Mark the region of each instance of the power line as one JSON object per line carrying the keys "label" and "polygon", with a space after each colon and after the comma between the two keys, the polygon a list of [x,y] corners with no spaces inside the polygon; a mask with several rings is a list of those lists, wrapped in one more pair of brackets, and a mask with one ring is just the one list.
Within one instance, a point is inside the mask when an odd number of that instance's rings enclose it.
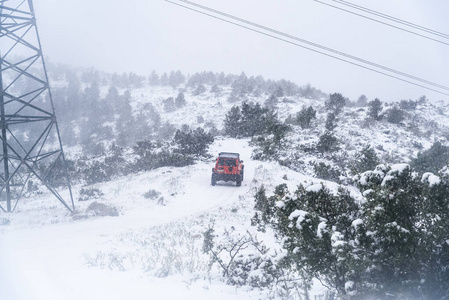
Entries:
{"label": "power line", "polygon": [[[345,1],[333,0],[332,1],[366,12],[391,21],[405,25],[412,28],[432,34],[444,39],[449,39],[449,35],[444,34],[422,26],[418,25],[399,19],[359,6]],[[427,39],[449,46],[449,42],[447,42],[410,30],[379,20],[375,18],[371,17],[349,10],[318,0],[313,0],[316,2],[339,10],[373,21],[414,35]]]}
{"label": "power line", "polygon": [[[255,32],[308,50],[354,65],[407,83],[411,84],[445,95],[449,96],[449,93],[441,91],[442,90],[449,91],[449,87],[399,71],[342,52],[290,35],[280,31],[239,18],[234,16],[187,0],[179,0],[179,1],[195,7],[195,8],[168,0],[165,1],[183,8],[232,24]],[[296,43],[299,42],[309,46],[306,46]],[[259,30],[254,28],[253,27],[259,28]],[[247,25],[240,24],[242,23]]]}
{"label": "power line", "polygon": [[407,26],[433,34],[444,38],[449,39],[449,35],[441,32],[436,31],[432,29],[427,28],[423,26],[419,25],[394,17],[375,11],[362,6],[351,3],[347,1],[341,0],[332,0],[332,1],[340,3],[369,13],[374,14],[387,19],[403,24]]}

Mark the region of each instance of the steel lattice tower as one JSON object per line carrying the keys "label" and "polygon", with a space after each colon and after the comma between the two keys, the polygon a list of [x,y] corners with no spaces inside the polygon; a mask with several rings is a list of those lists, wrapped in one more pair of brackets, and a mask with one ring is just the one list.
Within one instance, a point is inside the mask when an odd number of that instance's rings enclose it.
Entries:
{"label": "steel lattice tower", "polygon": [[[27,191],[34,190],[36,182],[42,184],[70,211],[74,210],[73,198],[68,173],[57,122],[45,64],[42,53],[42,49],[38,33],[32,0],[0,0],[0,129],[1,133],[0,168],[0,209],[4,212],[10,212],[14,211],[19,201]],[[66,202],[61,194],[67,194],[66,198],[70,197],[70,203]]]}

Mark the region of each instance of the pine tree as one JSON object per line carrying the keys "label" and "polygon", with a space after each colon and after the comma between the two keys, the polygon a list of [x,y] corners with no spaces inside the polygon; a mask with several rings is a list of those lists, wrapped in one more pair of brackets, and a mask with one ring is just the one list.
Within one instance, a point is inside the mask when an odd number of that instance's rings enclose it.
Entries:
{"label": "pine tree", "polygon": [[368,99],[365,95],[361,95],[358,99],[357,102],[357,106],[362,107],[366,106],[368,103]]}
{"label": "pine tree", "polygon": [[152,86],[156,86],[160,84],[160,79],[158,74],[157,74],[155,70],[153,70],[149,77],[149,84]]}
{"label": "pine tree", "polygon": [[135,74],[137,73],[130,72],[128,76],[128,81],[129,85],[134,87],[135,88],[140,88],[142,87],[146,77]]}
{"label": "pine tree", "polygon": [[170,72],[170,74],[168,80],[168,84],[174,89],[178,88],[177,87],[185,82],[185,77],[179,70],[175,72],[174,71]]}
{"label": "pine tree", "polygon": [[174,137],[174,142],[178,148],[178,152],[184,155],[192,155],[196,157],[206,156],[206,152],[210,144],[212,144],[214,140],[213,136],[209,133],[206,133],[203,128],[198,127],[198,128],[192,131],[187,129],[183,130],[177,130]]}
{"label": "pine tree", "polygon": [[382,102],[377,98],[374,100],[369,102],[368,105],[368,116],[373,119],[377,121],[381,120],[382,118],[381,112],[382,110]]}
{"label": "pine tree", "polygon": [[267,108],[263,108],[259,103],[254,104],[246,102],[242,103],[242,116],[241,129],[244,136],[250,137],[254,137],[254,135],[264,133],[272,120],[268,114],[269,110]]}
{"label": "pine tree", "polygon": [[163,73],[160,77],[159,83],[161,84],[159,85],[166,86],[169,84],[169,78],[167,74],[168,73]]}
{"label": "pine tree", "polygon": [[330,95],[328,100],[325,102],[325,106],[328,111],[332,112],[336,115],[340,114],[343,108],[349,100],[343,96],[343,95],[339,93],[335,93]]}
{"label": "pine tree", "polygon": [[242,128],[241,130],[242,122],[242,114],[239,106],[233,106],[228,112],[225,117],[224,126],[224,130],[225,134],[231,137],[238,137],[242,135]]}

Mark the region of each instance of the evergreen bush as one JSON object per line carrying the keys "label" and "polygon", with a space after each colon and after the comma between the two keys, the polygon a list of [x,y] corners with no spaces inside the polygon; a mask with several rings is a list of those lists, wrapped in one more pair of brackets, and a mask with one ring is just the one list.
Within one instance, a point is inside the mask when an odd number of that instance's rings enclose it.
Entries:
{"label": "evergreen bush", "polygon": [[95,199],[100,199],[104,194],[100,189],[96,188],[82,188],[80,191],[80,195],[78,201],[85,201]]}
{"label": "evergreen bush", "polygon": [[346,106],[346,105],[349,100],[339,93],[335,93],[330,95],[328,100],[325,102],[325,106],[327,110],[335,114],[335,115],[339,115],[341,112],[344,106]]}
{"label": "evergreen bush", "polygon": [[196,157],[206,156],[208,147],[214,142],[214,137],[210,133],[206,133],[201,127],[196,128],[198,129],[185,131],[177,130],[174,137],[173,142],[177,147],[176,151],[183,155],[192,155]]}
{"label": "evergreen bush", "polygon": [[303,107],[296,115],[296,123],[303,129],[310,128],[312,120],[317,118],[316,117],[316,110],[311,106],[307,107],[309,108]]}
{"label": "evergreen bush", "polygon": [[314,171],[317,177],[325,180],[329,180],[337,182],[341,181],[340,180],[341,173],[339,169],[331,167],[331,166],[324,163],[325,162],[320,162],[318,163],[313,163]]}
{"label": "evergreen bush", "polygon": [[386,113],[387,117],[387,121],[394,124],[398,124],[402,122],[405,118],[405,112],[396,106],[391,107]]}
{"label": "evergreen bush", "polygon": [[[363,197],[362,201],[356,200],[348,190],[341,187],[336,191],[332,191],[322,184],[301,184],[294,193],[290,193],[285,185],[277,186],[273,196],[267,198],[260,189],[255,201],[258,209],[252,224],[270,226],[283,242],[283,247],[288,253],[285,258],[299,269],[303,270],[337,292],[337,297],[343,299],[384,299],[387,294],[397,299],[444,299],[449,297],[449,248],[447,230],[449,226],[449,207],[447,197],[449,193],[449,169],[445,168],[437,175],[426,173],[420,176],[407,164],[379,165],[373,170],[356,175],[354,179]],[[262,209],[264,203],[273,203],[273,209]]]}
{"label": "evergreen bush", "polygon": [[426,172],[431,172],[435,174],[444,167],[449,164],[449,147],[444,145],[437,141],[428,149],[422,152],[418,153],[417,157],[411,160],[410,164],[414,169],[422,174]]}
{"label": "evergreen bush", "polygon": [[333,113],[328,113],[326,118],[325,127],[327,131],[333,131],[337,126],[336,121],[337,123],[337,119],[335,114]]}
{"label": "evergreen bush", "polygon": [[375,150],[369,145],[367,145],[359,152],[357,152],[353,161],[351,164],[350,168],[353,174],[363,173],[364,172],[369,170],[373,170],[379,163],[380,165],[380,160]]}
{"label": "evergreen bush", "polygon": [[375,100],[368,102],[368,117],[376,121],[378,121],[382,119],[381,110],[382,112],[382,103],[377,97]]}
{"label": "evergreen bush", "polygon": [[327,131],[322,135],[321,135],[318,142],[316,146],[317,151],[321,153],[331,152],[330,153],[337,151],[339,148],[339,143],[338,139],[334,136],[334,134],[328,131]]}

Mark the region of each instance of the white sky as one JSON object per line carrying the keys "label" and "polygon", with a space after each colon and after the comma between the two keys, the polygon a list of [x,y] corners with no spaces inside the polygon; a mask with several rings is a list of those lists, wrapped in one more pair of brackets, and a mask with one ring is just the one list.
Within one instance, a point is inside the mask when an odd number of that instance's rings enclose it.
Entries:
{"label": "white sky", "polygon": [[[209,71],[239,74],[243,71],[249,76],[261,75],[267,79],[286,79],[301,85],[309,83],[327,93],[339,92],[355,101],[363,93],[371,100],[377,97],[386,102],[417,98],[424,94],[432,100],[449,100],[449,97],[392,79],[229,24],[179,7],[162,0],[82,0],[72,1],[50,0],[35,0],[36,17],[45,55],[50,61],[76,66],[91,67],[110,72],[133,72],[148,76],[153,69],[159,73],[179,70],[185,74]],[[328,7],[311,0],[287,0],[283,1],[263,0],[194,0],[196,2],[331,48],[443,85],[449,85],[449,47]],[[449,0],[381,0],[373,1],[351,0],[351,2],[442,32],[449,34]]]}

